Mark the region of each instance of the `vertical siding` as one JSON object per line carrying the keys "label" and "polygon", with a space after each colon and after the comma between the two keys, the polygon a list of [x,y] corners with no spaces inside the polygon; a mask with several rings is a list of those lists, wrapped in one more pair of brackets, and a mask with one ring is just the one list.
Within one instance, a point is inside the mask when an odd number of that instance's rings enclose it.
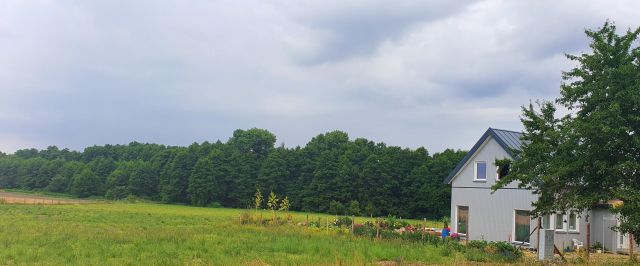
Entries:
{"label": "vertical siding", "polygon": [[[476,187],[489,188],[495,184],[497,175],[497,168],[494,164],[496,159],[512,158],[492,137],[488,137],[482,145],[468,161],[466,165],[462,167],[452,181],[452,187]],[[487,163],[487,181],[485,182],[474,181],[474,169],[476,161],[482,161]],[[516,188],[517,184],[509,184],[507,188]]]}
{"label": "vertical siding", "polygon": [[613,252],[617,252],[618,237],[617,239],[618,233],[614,231],[610,228],[616,225],[616,215],[612,213],[606,209],[597,209],[593,211],[591,229],[591,239],[592,243],[598,242],[602,243],[605,249]]}
{"label": "vertical siding", "polygon": [[[469,160],[467,165],[463,166],[452,181],[451,222],[452,231],[457,232],[457,219],[456,214],[457,206],[469,206],[469,234],[471,240],[506,241],[515,239],[514,226],[515,210],[533,210],[532,202],[537,201],[537,197],[531,190],[518,189],[515,183],[510,184],[504,189],[499,190],[492,194],[490,188],[495,184],[497,168],[494,164],[496,159],[511,158],[509,154],[490,136]],[[585,215],[581,214],[579,225],[579,232],[555,232],[555,244],[560,248],[567,246],[572,246],[572,238],[586,243],[586,228]],[[487,162],[487,182],[474,181],[474,167],[477,160]],[[537,234],[533,233],[529,242],[535,246]],[[537,219],[533,219],[530,224],[531,231],[537,226]]]}
{"label": "vertical siding", "polygon": [[[514,230],[514,222],[515,210],[532,210],[532,202],[537,198],[530,191],[515,189],[507,189],[499,190],[492,194],[490,189],[486,188],[460,188],[454,187],[452,190],[452,230],[457,233],[457,223],[456,210],[458,205],[469,206],[469,234],[471,240],[504,241],[515,239]],[[531,220],[531,231],[537,225],[537,220]],[[531,238],[531,243],[535,243],[536,239],[536,233]]]}

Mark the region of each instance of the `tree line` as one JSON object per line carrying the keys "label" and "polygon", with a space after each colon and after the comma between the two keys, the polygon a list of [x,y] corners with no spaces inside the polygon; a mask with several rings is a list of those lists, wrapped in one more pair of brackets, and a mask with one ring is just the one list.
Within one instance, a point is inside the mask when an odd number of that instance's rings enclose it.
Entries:
{"label": "tree line", "polygon": [[335,131],[316,136],[303,147],[287,148],[283,146],[275,147],[276,136],[267,130],[254,128],[246,130],[236,130],[228,141],[194,143],[187,147],[168,146],[133,142],[127,145],[109,145],[88,147],[80,152],[51,146],[44,150],[24,149],[9,155],[0,153],[0,188],[13,188],[73,194],[79,197],[97,196],[112,199],[121,199],[132,195],[142,198],[168,203],[245,208],[251,206],[256,190],[288,197],[292,210],[323,212],[341,212],[347,209],[369,215],[398,215],[403,217],[438,218],[449,214],[450,188],[441,181],[466,153],[462,151],[447,150],[430,155],[425,148],[412,149],[389,146],[362,138],[351,140],[345,132]]}

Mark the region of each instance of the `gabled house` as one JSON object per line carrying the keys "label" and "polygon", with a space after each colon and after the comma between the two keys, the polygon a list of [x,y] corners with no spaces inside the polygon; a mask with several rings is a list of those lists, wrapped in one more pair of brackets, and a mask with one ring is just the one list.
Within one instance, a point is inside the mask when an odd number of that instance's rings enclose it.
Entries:
{"label": "gabled house", "polygon": [[[538,221],[529,214],[533,208],[532,203],[537,200],[537,196],[530,190],[518,188],[517,183],[512,183],[492,193],[491,188],[505,171],[498,171],[494,160],[508,158],[514,160],[515,156],[512,151],[522,149],[521,132],[489,128],[444,181],[452,187],[451,204],[451,228],[453,232],[465,234],[471,240],[504,241],[526,245],[535,248],[537,234],[529,234],[536,228]],[[580,241],[586,246],[586,232],[587,228],[585,219],[588,215],[591,225],[591,244],[601,242],[606,250],[615,252],[629,248],[628,237],[610,229],[618,223],[617,216],[604,207],[588,212],[567,211],[563,214],[558,214],[542,217],[542,227],[546,229],[555,229],[555,243],[558,248],[570,247]]]}

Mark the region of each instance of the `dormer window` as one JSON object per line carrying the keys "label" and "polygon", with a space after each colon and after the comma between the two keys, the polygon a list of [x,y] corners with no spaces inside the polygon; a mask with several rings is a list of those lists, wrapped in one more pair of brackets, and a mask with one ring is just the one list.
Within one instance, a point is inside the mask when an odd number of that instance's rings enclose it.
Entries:
{"label": "dormer window", "polygon": [[479,162],[475,162],[475,169],[474,180],[477,181],[486,181],[487,179],[487,163],[478,161]]}

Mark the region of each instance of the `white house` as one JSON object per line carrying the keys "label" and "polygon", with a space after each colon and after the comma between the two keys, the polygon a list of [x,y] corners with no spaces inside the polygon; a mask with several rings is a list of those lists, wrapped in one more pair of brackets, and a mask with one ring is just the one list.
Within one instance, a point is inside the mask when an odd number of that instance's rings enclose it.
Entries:
{"label": "white house", "polygon": [[[492,194],[491,187],[500,177],[494,163],[496,159],[514,158],[512,151],[521,149],[521,133],[512,131],[489,128],[444,181],[452,187],[451,210],[452,231],[467,234],[470,240],[505,241],[523,243],[535,248],[537,233],[530,234],[537,225],[537,219],[528,213],[533,209],[532,202],[536,201],[537,197],[531,190],[517,188],[517,184],[512,183]],[[555,243],[558,248],[572,246],[575,240],[586,244],[586,217],[588,216],[591,223],[591,244],[598,242],[602,243],[606,250],[614,252],[629,249],[628,237],[610,229],[619,221],[604,205],[603,208],[587,212],[570,212],[542,217],[542,227],[548,229],[555,229]]]}

